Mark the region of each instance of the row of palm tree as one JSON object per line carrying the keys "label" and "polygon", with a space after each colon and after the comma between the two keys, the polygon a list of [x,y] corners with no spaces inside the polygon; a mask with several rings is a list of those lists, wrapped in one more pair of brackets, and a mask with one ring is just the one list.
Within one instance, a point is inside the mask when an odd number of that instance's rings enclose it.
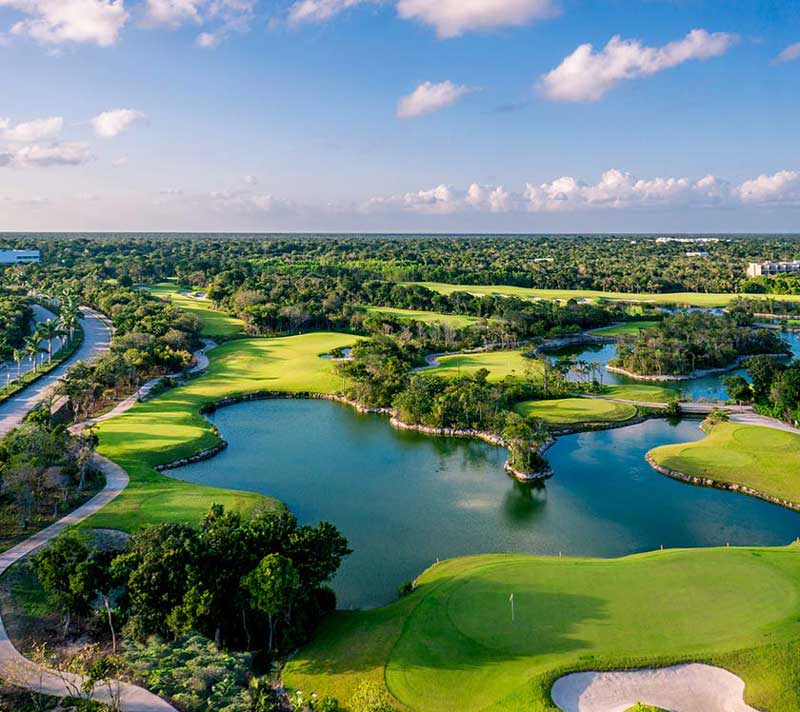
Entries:
{"label": "row of palm tree", "polygon": [[[34,374],[38,373],[38,368],[45,363],[44,357],[46,353],[46,363],[51,363],[54,351],[54,342],[59,343],[56,352],[62,348],[68,340],[72,341],[77,328],[79,316],[79,302],[76,295],[66,289],[61,295],[59,302],[60,308],[58,318],[39,322],[32,334],[25,338],[21,347],[14,349],[6,337],[0,338],[0,360],[4,360],[10,356],[10,361],[5,364],[6,373],[5,386],[11,385],[11,362],[16,364],[16,381],[22,377],[22,364],[25,359],[29,359]],[[45,349],[42,345],[45,341],[47,345]]]}

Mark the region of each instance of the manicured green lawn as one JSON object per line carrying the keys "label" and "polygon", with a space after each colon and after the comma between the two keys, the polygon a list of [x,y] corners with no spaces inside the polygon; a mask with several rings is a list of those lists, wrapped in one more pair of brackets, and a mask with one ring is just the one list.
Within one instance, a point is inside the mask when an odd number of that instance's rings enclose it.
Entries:
{"label": "manicured green lawn", "polygon": [[[502,285],[458,285],[434,282],[416,282],[408,284],[418,284],[443,294],[449,294],[459,290],[478,295],[495,294],[516,296],[522,298],[535,298],[561,300],[576,299],[602,299],[649,302],[664,304],[680,304],[705,307],[717,307],[724,306],[740,295],[732,294],[686,292],[667,294],[605,292],[593,290],[565,290],[539,289]],[[778,296],[774,298],[789,301],[800,301],[800,295]]]}
{"label": "manicured green lawn", "polygon": [[[674,663],[683,660],[700,660],[724,666],[746,679],[749,704],[775,712],[796,712],[800,703],[800,665],[794,657],[800,637],[800,546],[774,549],[730,548],[660,551],[613,560],[491,555],[464,558],[443,562],[424,573],[412,595],[384,608],[359,613],[338,613],[325,624],[319,636],[288,663],[283,680],[291,688],[335,696],[346,704],[361,678],[385,683],[392,695],[414,712],[556,712],[548,697],[551,684],[560,675],[573,670]],[[514,594],[515,620],[511,622],[510,594]]]}
{"label": "manicured green lawn", "polygon": [[577,398],[566,398],[554,400],[528,401],[519,403],[515,406],[515,410],[525,417],[532,417],[554,425],[571,425],[579,423],[594,423],[617,422],[628,420],[638,414],[635,406],[599,399]]}
{"label": "manicured green lawn", "polygon": [[180,291],[192,291],[183,288],[172,282],[162,283],[146,287],[153,295],[172,302],[180,308],[198,317],[202,324],[202,335],[211,338],[229,338],[243,333],[244,323],[240,320],[224,313],[213,309],[211,303],[206,300],[194,298],[181,294]]}
{"label": "manicured green lawn", "polygon": [[438,322],[456,328],[463,328],[471,326],[482,320],[480,318],[472,316],[446,314],[427,311],[421,311],[383,307],[367,306],[367,311],[394,317],[398,319],[406,319],[420,321],[426,323],[433,323]]}
{"label": "manicured green lawn", "polygon": [[542,365],[539,361],[525,357],[523,349],[517,349],[452,355],[439,357],[439,366],[421,372],[428,375],[434,375],[451,378],[463,375],[470,375],[482,368],[489,370],[489,381],[498,381],[508,376],[523,378],[531,371],[537,378],[542,372]]}
{"label": "manicured green lawn", "polygon": [[601,395],[610,398],[649,403],[667,403],[678,397],[679,393],[672,389],[660,386],[650,385],[629,384],[631,385],[613,385],[604,387]]}
{"label": "manicured green lawn", "polygon": [[611,336],[634,335],[645,329],[656,327],[661,322],[655,321],[633,321],[614,325],[593,331],[592,333],[601,336]]}
{"label": "manicured green lawn", "polygon": [[246,339],[229,342],[209,352],[210,365],[207,373],[183,386],[166,392],[133,408],[125,414],[102,423],[98,429],[100,441],[99,452],[115,461],[129,473],[132,483],[120,496],[89,521],[89,526],[115,528],[129,531],[151,522],[197,520],[214,501],[232,508],[248,508],[263,502],[274,505],[274,501],[257,494],[205,487],[179,481],[153,471],[154,465],[175,461],[216,445],[218,440],[210,425],[199,413],[201,407],[225,397],[261,391],[300,392],[306,391],[332,393],[341,386],[333,363],[318,356],[334,348],[352,345],[358,337],[330,332],[269,339]]}
{"label": "manicured green lawn", "polygon": [[722,482],[743,484],[764,493],[795,502],[800,503],[800,435],[764,427],[727,422],[716,425],[709,436],[699,442],[662,446],[654,449],[649,453],[659,465],[685,474],[710,478]]}

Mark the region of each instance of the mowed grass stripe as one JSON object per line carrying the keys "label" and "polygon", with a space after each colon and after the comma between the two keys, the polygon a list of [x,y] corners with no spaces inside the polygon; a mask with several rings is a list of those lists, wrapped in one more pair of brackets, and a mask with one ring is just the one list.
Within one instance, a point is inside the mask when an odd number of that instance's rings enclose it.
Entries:
{"label": "mowed grass stripe", "polygon": [[125,492],[90,520],[90,526],[115,528],[130,531],[145,524],[163,521],[191,521],[200,518],[214,501],[233,508],[248,509],[260,503],[276,505],[275,501],[257,494],[205,487],[180,481],[157,473],[153,466],[187,457],[218,444],[219,439],[208,422],[199,413],[202,407],[224,398],[261,391],[333,393],[342,386],[332,362],[318,356],[333,349],[352,345],[359,338],[350,335],[326,332],[281,338],[236,340],[209,351],[210,365],[206,374],[184,385],[137,405],[122,416],[103,422],[99,427],[99,452],[122,466],[130,474],[131,482]]}

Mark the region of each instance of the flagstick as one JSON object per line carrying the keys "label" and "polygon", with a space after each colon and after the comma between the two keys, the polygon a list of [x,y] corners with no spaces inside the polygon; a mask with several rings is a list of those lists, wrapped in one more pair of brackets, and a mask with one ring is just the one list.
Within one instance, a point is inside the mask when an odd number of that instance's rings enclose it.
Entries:
{"label": "flagstick", "polygon": [[510,596],[511,610],[511,616],[512,624],[515,620],[515,612],[514,601],[514,597],[513,592]]}

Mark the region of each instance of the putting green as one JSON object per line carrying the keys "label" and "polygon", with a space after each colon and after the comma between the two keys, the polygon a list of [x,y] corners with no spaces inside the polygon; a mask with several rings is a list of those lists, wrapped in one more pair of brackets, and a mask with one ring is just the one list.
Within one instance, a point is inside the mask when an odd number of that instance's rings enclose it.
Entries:
{"label": "putting green", "polygon": [[658,326],[660,322],[656,321],[637,321],[618,324],[592,331],[592,333],[599,336],[611,336],[634,335],[645,329],[652,328]]}
{"label": "putting green", "polygon": [[583,398],[564,398],[566,399],[531,401],[525,401],[517,404],[514,409],[522,416],[536,418],[553,425],[570,425],[580,423],[595,423],[620,422],[631,419],[638,413],[635,406],[607,400]]}
{"label": "putting green", "polygon": [[[593,300],[602,299],[617,301],[628,301],[649,302],[661,304],[679,304],[704,307],[719,307],[724,306],[741,295],[718,293],[698,293],[686,292],[662,294],[650,293],[638,293],[604,292],[596,290],[567,290],[541,289],[503,285],[461,285],[433,282],[411,282],[406,284],[420,285],[442,294],[450,294],[458,291],[467,292],[479,296],[489,294],[506,295],[524,298],[534,298],[554,300],[585,299]],[[789,301],[800,301],[800,295],[777,296],[773,298]]]}
{"label": "putting green", "polygon": [[244,327],[244,322],[223,312],[214,310],[210,302],[204,299],[194,298],[181,293],[184,289],[174,283],[159,283],[145,288],[155,296],[173,303],[180,308],[198,317],[202,325],[202,335],[211,338],[228,338],[242,334]]}
{"label": "putting green", "polygon": [[399,319],[403,319],[414,320],[426,323],[439,323],[456,328],[465,328],[483,321],[479,317],[460,315],[447,314],[435,312],[383,307],[367,306],[367,311],[371,313],[381,314]]}
{"label": "putting green", "polygon": [[522,349],[512,350],[490,351],[442,356],[438,358],[439,366],[421,372],[427,375],[435,375],[450,378],[466,375],[471,375],[483,367],[489,371],[488,381],[499,381],[508,376],[524,378],[530,374],[537,379],[541,377],[542,371],[542,364],[538,360],[525,357]]}
{"label": "putting green", "polygon": [[[800,546],[775,549],[737,548],[660,551],[613,560],[489,555],[450,560],[425,572],[413,594],[385,608],[361,613],[336,614],[323,627],[320,636],[288,663],[283,681],[293,689],[334,695],[346,702],[360,679],[382,680],[401,703],[414,712],[550,712],[549,687],[558,676],[572,670],[669,663],[692,659],[726,665],[748,682],[748,700],[773,712],[797,710],[798,690],[780,693],[796,707],[775,705],[774,686],[787,687],[794,663],[774,663],[800,636]],[[514,620],[511,616],[511,593],[514,599]],[[736,651],[749,649],[746,658]]]}
{"label": "putting green", "polygon": [[89,526],[115,528],[129,531],[152,522],[195,520],[202,516],[214,501],[232,508],[246,509],[264,502],[275,506],[275,501],[257,494],[199,486],[158,474],[153,466],[181,459],[218,444],[219,439],[209,424],[199,413],[202,407],[223,398],[261,391],[333,393],[342,385],[332,362],[318,357],[332,349],[352,345],[358,338],[351,335],[327,332],[281,338],[236,340],[209,351],[210,363],[207,373],[183,386],[166,392],[134,407],[125,414],[101,423],[98,428],[100,442],[98,450],[124,468],[132,478],[129,487],[116,499],[90,520]]}
{"label": "putting green", "polygon": [[715,426],[708,437],[695,443],[662,446],[654,449],[649,453],[658,465],[692,476],[711,478],[721,482],[742,484],[769,495],[800,503],[800,435],[764,427],[725,422]]}

